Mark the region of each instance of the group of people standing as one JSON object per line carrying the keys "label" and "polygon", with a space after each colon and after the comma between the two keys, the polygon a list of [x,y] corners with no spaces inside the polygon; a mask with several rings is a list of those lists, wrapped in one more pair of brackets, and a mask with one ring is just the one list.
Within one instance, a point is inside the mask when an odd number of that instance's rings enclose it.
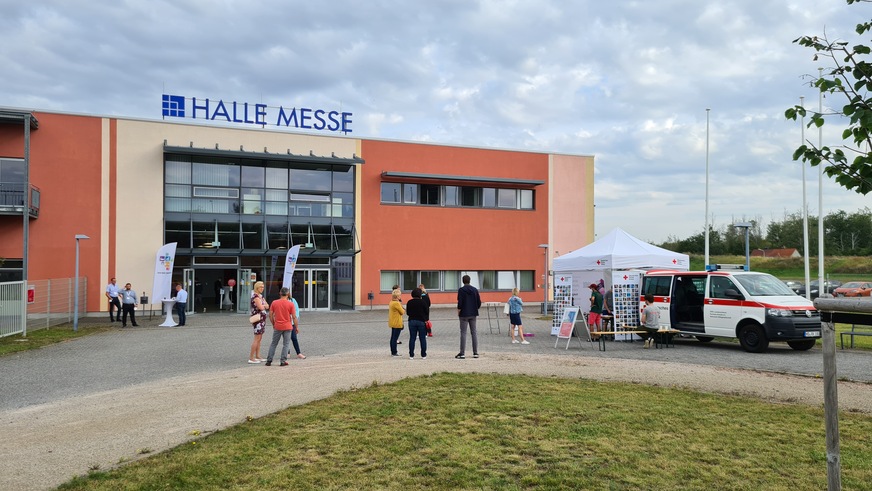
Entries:
{"label": "group of people standing", "polygon": [[[402,305],[401,294],[398,285],[394,286],[388,314],[388,325],[391,329],[391,335],[389,344],[392,356],[399,356],[397,345],[402,343],[398,339],[403,328],[403,315],[408,314],[410,331],[409,346],[409,357],[414,360],[416,337],[420,342],[421,359],[426,359],[427,345],[427,336],[432,337],[432,324],[429,319],[429,310],[431,303],[423,283],[411,291],[412,299],[408,302],[405,310]],[[468,328],[471,333],[474,359],[479,357],[476,321],[481,302],[478,290],[470,285],[470,278],[467,274],[462,277],[463,286],[457,292],[457,305],[460,324],[460,351],[454,358],[465,359],[466,334]]]}
{"label": "group of people standing", "polygon": [[389,343],[391,355],[395,357],[400,356],[398,352],[398,345],[403,343],[398,339],[403,328],[403,315],[408,315],[410,336],[409,341],[409,358],[414,360],[416,341],[419,342],[421,359],[427,359],[427,336],[432,337],[432,325],[429,318],[430,299],[423,284],[411,291],[411,298],[404,309],[401,302],[402,291],[396,285],[392,292],[392,298],[388,308],[388,324],[391,329],[391,335]]}
{"label": "group of people standing", "polygon": [[[123,327],[127,327],[127,319],[130,318],[132,326],[138,327],[135,316],[135,309],[137,302],[137,292],[132,289],[131,283],[126,283],[123,289],[119,289],[117,285],[116,278],[112,277],[105,291],[105,295],[109,303],[109,309],[110,322],[121,322]],[[186,312],[188,295],[180,283],[176,283],[174,287],[175,292],[174,295],[176,302],[173,308],[176,312],[179,318],[179,326],[185,326],[186,322]]]}
{"label": "group of people standing", "polygon": [[[407,314],[409,321],[409,357],[414,360],[416,339],[419,343],[421,358],[426,360],[427,348],[427,337],[432,337],[432,325],[429,318],[430,301],[423,284],[411,291],[411,298],[404,309],[402,303],[402,293],[396,284],[392,292],[392,297],[388,310],[388,326],[392,329],[389,344],[392,356],[400,356],[398,352],[399,338],[404,327],[403,316]],[[457,291],[457,305],[460,333],[460,348],[455,359],[466,359],[467,332],[470,333],[473,358],[479,358],[477,327],[477,318],[482,304],[479,290],[472,286],[470,276],[465,274],[462,278],[463,286]],[[508,311],[511,325],[510,334],[513,344],[530,344],[525,338],[520,314],[523,310],[523,302],[518,294],[519,290],[515,287],[508,302]]]}
{"label": "group of people standing", "polygon": [[137,301],[137,293],[132,288],[130,283],[126,283],[124,289],[119,289],[116,282],[116,278],[112,277],[106,288],[105,295],[109,302],[109,310],[110,322],[121,322],[123,327],[127,327],[127,319],[130,318],[131,323],[134,327],[138,326],[135,316],[135,309]]}
{"label": "group of people standing", "polygon": [[[257,315],[256,322],[252,322],[254,339],[251,345],[248,363],[257,364],[264,362],[266,366],[272,366],[279,340],[283,341],[282,350],[279,355],[280,367],[288,366],[287,359],[290,355],[290,346],[292,342],[297,358],[302,359],[307,358],[301,352],[298,340],[300,322],[299,317],[299,306],[296,300],[290,296],[290,290],[286,286],[280,289],[280,298],[268,304],[264,298],[263,293],[265,286],[261,280],[254,284],[250,300],[250,314],[253,320]],[[266,359],[260,358],[261,341],[266,329],[266,321],[268,317],[274,328],[273,335]]]}

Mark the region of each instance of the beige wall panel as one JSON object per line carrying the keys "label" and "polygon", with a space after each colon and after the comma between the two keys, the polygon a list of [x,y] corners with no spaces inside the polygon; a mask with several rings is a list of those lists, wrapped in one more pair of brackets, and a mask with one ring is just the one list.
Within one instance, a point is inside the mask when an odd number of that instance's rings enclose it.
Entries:
{"label": "beige wall panel", "polygon": [[591,243],[594,239],[594,157],[588,156],[552,155],[550,176],[551,196],[550,242],[552,246],[550,252],[552,259],[557,254],[562,255]]}

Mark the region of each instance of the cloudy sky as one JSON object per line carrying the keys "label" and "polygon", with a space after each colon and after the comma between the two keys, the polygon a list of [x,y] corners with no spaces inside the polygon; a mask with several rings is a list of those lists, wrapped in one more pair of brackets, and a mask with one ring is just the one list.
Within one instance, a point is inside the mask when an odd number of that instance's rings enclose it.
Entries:
{"label": "cloudy sky", "polygon": [[[799,123],[785,120],[783,111],[805,97],[807,106],[818,107],[818,94],[807,84],[823,63],[813,61],[813,53],[792,43],[798,36],[822,34],[855,42],[854,24],[872,18],[872,5],[848,6],[844,0],[661,0],[653,1],[551,0],[309,1],[287,0],[76,0],[0,0],[0,106],[160,120],[161,93],[289,106],[335,108],[354,113],[353,136],[596,156],[596,234],[601,237],[616,226],[652,243],[702,232],[705,219],[706,108],[709,113],[710,212],[716,228],[742,219],[777,220],[802,208],[802,167],[790,158],[802,137]],[[824,180],[824,213],[868,207],[868,199]],[[809,211],[818,213],[817,169],[808,169]],[[834,125],[823,132],[824,144],[835,144],[842,128]],[[840,108],[842,101],[833,97],[822,104]],[[806,137],[817,143],[818,131],[806,131]]]}

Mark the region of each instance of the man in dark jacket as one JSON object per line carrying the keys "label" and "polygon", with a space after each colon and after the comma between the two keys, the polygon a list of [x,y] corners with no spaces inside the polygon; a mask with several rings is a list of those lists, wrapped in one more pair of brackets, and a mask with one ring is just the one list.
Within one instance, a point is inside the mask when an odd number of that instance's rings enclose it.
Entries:
{"label": "man in dark jacket", "polygon": [[460,352],[454,357],[458,359],[465,359],[466,332],[468,326],[471,333],[473,356],[475,358],[479,358],[476,325],[476,319],[479,314],[478,310],[481,306],[481,301],[478,289],[470,285],[470,276],[465,274],[462,278],[463,285],[458,291],[457,297],[458,301],[457,305],[460,325]]}

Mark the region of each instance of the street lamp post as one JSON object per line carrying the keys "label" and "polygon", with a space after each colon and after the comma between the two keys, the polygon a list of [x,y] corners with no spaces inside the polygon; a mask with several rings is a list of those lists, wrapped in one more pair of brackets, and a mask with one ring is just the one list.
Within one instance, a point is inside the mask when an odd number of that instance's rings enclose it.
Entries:
{"label": "street lamp post", "polygon": [[544,287],[544,298],[543,302],[542,311],[543,315],[547,315],[547,310],[548,278],[548,252],[549,244],[539,244],[538,247],[544,249],[544,273],[543,275],[544,279],[543,283]]}
{"label": "street lamp post", "polygon": [[73,328],[76,332],[78,328],[79,297],[79,241],[83,239],[89,239],[89,236],[82,234],[75,234],[76,245],[75,268],[75,279],[74,308]]}
{"label": "street lamp post", "polygon": [[738,228],[743,228],[745,236],[745,255],[746,259],[745,270],[750,272],[750,261],[749,238],[749,231],[752,224],[748,222],[742,222],[740,223],[733,224],[733,227]]}

